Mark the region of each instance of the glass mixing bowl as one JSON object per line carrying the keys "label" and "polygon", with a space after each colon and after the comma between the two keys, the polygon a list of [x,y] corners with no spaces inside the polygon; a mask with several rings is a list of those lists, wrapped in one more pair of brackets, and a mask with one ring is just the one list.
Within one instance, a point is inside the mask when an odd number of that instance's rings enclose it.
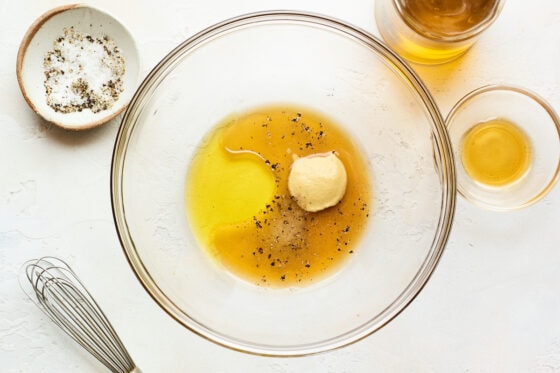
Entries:
{"label": "glass mixing bowl", "polygon": [[[418,77],[397,55],[368,33],[338,20],[318,15],[283,10],[246,15],[220,23],[195,35],[170,52],[151,72],[140,86],[124,116],[114,147],[111,181],[113,211],[118,234],[128,260],[139,280],[156,302],[175,320],[197,334],[228,348],[261,355],[298,356],[334,349],[364,338],[388,323],[414,299],[429,279],[444,249],[453,221],[456,191],[453,155],[443,119],[432,97]],[[185,206],[185,183],[190,161],[205,135],[225,117],[258,106],[277,103],[293,103],[323,114],[345,129],[365,155],[372,181],[372,200],[368,227],[350,259],[333,275],[310,286],[275,289],[250,284],[222,270],[197,243],[190,228]]]}

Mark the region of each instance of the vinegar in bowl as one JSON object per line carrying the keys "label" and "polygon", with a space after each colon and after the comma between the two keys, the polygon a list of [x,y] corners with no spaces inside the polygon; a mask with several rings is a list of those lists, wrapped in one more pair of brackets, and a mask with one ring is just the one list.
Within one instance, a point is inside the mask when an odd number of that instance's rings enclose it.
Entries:
{"label": "vinegar in bowl", "polygon": [[523,177],[529,169],[532,158],[531,146],[527,135],[515,124],[507,120],[499,118],[477,124],[466,133],[461,145],[461,159],[466,172],[473,180],[492,187],[501,187],[513,183]]}
{"label": "vinegar in bowl", "polygon": [[[219,267],[239,278],[260,286],[277,287],[300,286],[315,283],[333,273],[353,254],[357,243],[366,227],[371,206],[371,184],[365,158],[347,133],[332,121],[308,109],[289,106],[269,106],[253,109],[243,114],[226,118],[211,131],[194,156],[187,175],[186,200],[187,212],[192,230],[200,245]],[[288,178],[292,162],[297,158],[334,151],[345,166],[348,180],[344,196],[338,204],[317,212],[310,212],[300,208],[288,191]]]}

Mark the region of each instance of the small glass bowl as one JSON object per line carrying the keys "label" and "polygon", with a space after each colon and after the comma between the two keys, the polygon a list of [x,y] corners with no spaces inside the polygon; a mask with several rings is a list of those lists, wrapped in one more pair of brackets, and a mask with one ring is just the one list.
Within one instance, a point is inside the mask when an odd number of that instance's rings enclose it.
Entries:
{"label": "small glass bowl", "polygon": [[[446,120],[456,162],[458,192],[469,201],[477,205],[491,210],[508,211],[527,207],[541,200],[552,188],[558,179],[560,167],[560,118],[547,102],[534,93],[520,87],[499,85],[488,85],[477,89],[464,96],[451,110]],[[519,179],[503,186],[490,186],[477,181],[469,176],[462,161],[462,143],[467,132],[476,125],[493,119],[502,119],[515,124],[524,132],[530,142],[531,162],[528,170]]]}

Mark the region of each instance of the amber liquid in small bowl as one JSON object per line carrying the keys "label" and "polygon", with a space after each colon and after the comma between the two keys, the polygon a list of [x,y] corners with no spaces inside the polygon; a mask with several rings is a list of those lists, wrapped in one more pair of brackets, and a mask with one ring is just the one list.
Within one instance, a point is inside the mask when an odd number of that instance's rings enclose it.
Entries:
{"label": "amber liquid in small bowl", "polygon": [[404,57],[414,62],[423,63],[441,63],[449,61],[466,52],[474,43],[478,35],[492,23],[501,9],[501,0],[384,0],[378,2],[377,11],[377,22],[381,33],[386,42]]}
{"label": "amber liquid in small bowl", "polygon": [[480,25],[484,23],[492,13],[496,6],[498,0],[398,0],[403,17],[419,32],[426,36],[438,37],[442,38],[452,36],[459,36],[472,31]]}
{"label": "amber liquid in small bowl", "polygon": [[487,186],[498,187],[509,185],[522,178],[528,171],[532,161],[531,147],[527,136],[517,125],[507,120],[498,118],[479,123],[469,130],[463,139],[461,149],[461,159],[466,172],[474,180]]}

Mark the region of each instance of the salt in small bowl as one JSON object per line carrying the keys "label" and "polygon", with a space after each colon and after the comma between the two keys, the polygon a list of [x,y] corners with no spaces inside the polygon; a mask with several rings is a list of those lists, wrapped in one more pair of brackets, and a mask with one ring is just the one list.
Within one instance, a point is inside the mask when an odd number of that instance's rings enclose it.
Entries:
{"label": "salt in small bowl", "polygon": [[[137,87],[139,79],[139,54],[135,43],[130,33],[122,24],[109,14],[93,7],[81,4],[71,4],[62,6],[49,10],[37,19],[29,28],[20,45],[17,58],[16,70],[18,82],[23,95],[30,107],[45,120],[63,128],[73,130],[81,130],[95,127],[107,122],[116,116],[126,108]],[[86,107],[79,111],[69,112],[58,110],[49,105],[47,99],[45,58],[52,51],[57,40],[64,37],[68,29],[76,35],[89,37],[100,45],[106,36],[113,41],[124,61],[125,70],[120,79],[119,92],[114,97],[106,109],[97,108],[93,109]],[[91,71],[90,75],[94,75],[95,71]],[[70,80],[66,77],[66,84]]]}

